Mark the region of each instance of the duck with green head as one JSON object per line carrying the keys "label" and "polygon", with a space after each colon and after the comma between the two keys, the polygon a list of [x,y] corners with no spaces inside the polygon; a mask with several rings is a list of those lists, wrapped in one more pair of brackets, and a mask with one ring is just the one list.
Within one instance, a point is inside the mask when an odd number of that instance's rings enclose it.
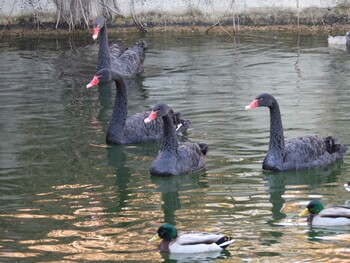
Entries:
{"label": "duck with green head", "polygon": [[189,232],[178,234],[176,227],[170,224],[163,224],[158,230],[156,235],[148,241],[158,241],[162,240],[159,247],[161,252],[180,253],[203,253],[207,252],[220,251],[224,249],[231,244],[236,241],[224,235],[219,234],[200,232]]}
{"label": "duck with green head", "polygon": [[350,207],[342,206],[335,206],[324,208],[322,202],[318,200],[312,200],[307,206],[298,216],[308,216],[307,219],[308,225],[315,226],[339,226],[350,225]]}

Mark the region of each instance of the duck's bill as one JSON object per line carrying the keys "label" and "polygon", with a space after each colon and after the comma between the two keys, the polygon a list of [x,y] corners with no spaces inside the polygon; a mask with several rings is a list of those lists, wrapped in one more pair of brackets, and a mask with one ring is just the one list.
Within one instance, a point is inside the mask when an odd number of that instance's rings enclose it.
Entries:
{"label": "duck's bill", "polygon": [[298,216],[300,217],[305,216],[309,214],[309,210],[307,208],[305,209],[301,212],[300,212]]}
{"label": "duck's bill", "polygon": [[161,239],[158,235],[157,233],[155,236],[148,240],[150,242],[161,241]]}

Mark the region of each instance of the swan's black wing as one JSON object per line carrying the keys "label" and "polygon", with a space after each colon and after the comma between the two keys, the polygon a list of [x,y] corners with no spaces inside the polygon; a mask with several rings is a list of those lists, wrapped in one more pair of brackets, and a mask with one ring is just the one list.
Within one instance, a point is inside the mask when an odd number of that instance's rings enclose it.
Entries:
{"label": "swan's black wing", "polygon": [[345,145],[335,143],[335,139],[333,137],[321,138],[317,136],[304,136],[291,139],[286,141],[284,154],[283,158],[283,162],[284,170],[295,169],[309,168],[329,165],[337,160],[342,158],[347,148]]}
{"label": "swan's black wing", "polygon": [[133,77],[142,73],[144,68],[143,63],[145,56],[146,45],[144,41],[138,41],[133,47],[129,48],[117,59],[115,59],[111,60],[111,67],[113,71],[119,72],[122,76],[127,77]]}
{"label": "swan's black wing", "polygon": [[[199,144],[190,142],[185,142],[187,143],[180,144],[180,145],[178,149],[178,156],[177,160],[176,167],[180,174],[181,173],[192,172],[200,169],[204,167],[205,165],[205,158],[202,149],[205,144],[201,144],[202,148],[201,148]],[[206,146],[205,148],[205,153],[206,151]]]}
{"label": "swan's black wing", "polygon": [[114,42],[109,46],[110,50],[110,58],[112,62],[118,59],[127,49],[120,44],[116,42]]}

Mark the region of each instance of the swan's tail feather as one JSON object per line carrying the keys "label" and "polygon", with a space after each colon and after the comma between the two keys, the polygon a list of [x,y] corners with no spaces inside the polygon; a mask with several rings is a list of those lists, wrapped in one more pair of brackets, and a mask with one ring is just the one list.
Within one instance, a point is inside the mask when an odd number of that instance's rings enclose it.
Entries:
{"label": "swan's tail feather", "polygon": [[336,138],[332,136],[329,136],[325,138],[324,139],[326,150],[328,152],[331,154],[333,153],[337,153],[339,159],[343,158],[348,148],[347,145],[338,143]]}
{"label": "swan's tail feather", "polygon": [[176,127],[176,132],[179,134],[184,132],[188,129],[190,125],[190,121],[189,120],[185,120],[181,118],[181,114],[179,112],[175,112],[174,114],[173,112],[173,118],[174,124]]}
{"label": "swan's tail feather", "polygon": [[208,145],[204,143],[198,143],[198,144],[203,155],[207,155],[206,154],[208,150]]}
{"label": "swan's tail feather", "polygon": [[221,238],[215,242],[215,243],[223,249],[224,249],[230,245],[231,244],[235,242],[237,240],[235,240],[230,237],[225,236]]}
{"label": "swan's tail feather", "polygon": [[135,47],[136,46],[140,48],[144,51],[147,50],[147,42],[143,40],[139,40],[139,41],[135,43]]}

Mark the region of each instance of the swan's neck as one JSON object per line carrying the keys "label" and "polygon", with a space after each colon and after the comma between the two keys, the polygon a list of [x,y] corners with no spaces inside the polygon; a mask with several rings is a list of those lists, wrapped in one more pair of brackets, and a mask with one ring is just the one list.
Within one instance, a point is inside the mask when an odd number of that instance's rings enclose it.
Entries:
{"label": "swan's neck", "polygon": [[111,63],[110,60],[110,52],[108,42],[107,27],[105,22],[103,26],[100,30],[100,38],[99,47],[98,60],[98,64],[97,71],[104,68],[110,68]]}
{"label": "swan's neck", "polygon": [[169,114],[166,115],[162,117],[163,121],[163,127],[164,131],[163,136],[163,143],[162,143],[160,151],[163,152],[175,152],[176,154],[179,145],[178,140],[176,135],[175,126],[171,115]]}
{"label": "swan's neck", "polygon": [[269,152],[268,154],[274,156],[275,162],[282,162],[285,146],[284,138],[283,129],[280,111],[277,101],[274,101],[274,102],[270,108],[270,133]]}
{"label": "swan's neck", "polygon": [[109,124],[109,128],[108,131],[111,137],[113,137],[117,139],[117,140],[121,140],[121,139],[123,135],[123,131],[125,124],[127,116],[128,99],[127,88],[124,80],[123,77],[118,74],[114,72],[112,74],[112,79],[115,81],[116,87],[115,103],[111,120]]}

